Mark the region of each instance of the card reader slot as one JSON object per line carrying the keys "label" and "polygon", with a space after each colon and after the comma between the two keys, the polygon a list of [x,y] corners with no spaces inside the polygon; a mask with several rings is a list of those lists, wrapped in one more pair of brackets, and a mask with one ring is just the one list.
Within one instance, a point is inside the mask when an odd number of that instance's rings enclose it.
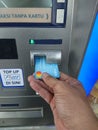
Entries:
{"label": "card reader slot", "polygon": [[6,119],[11,118],[9,119],[13,118],[11,119],[16,118],[20,119],[23,118],[42,118],[43,116],[43,108],[34,108],[30,109],[11,109],[4,111],[0,111],[0,119]]}
{"label": "card reader slot", "polygon": [[34,64],[34,57],[37,56],[45,56],[46,58],[47,63],[55,63],[59,65],[61,64],[61,60],[62,56],[61,50],[31,50],[30,53],[30,59],[32,67]]}

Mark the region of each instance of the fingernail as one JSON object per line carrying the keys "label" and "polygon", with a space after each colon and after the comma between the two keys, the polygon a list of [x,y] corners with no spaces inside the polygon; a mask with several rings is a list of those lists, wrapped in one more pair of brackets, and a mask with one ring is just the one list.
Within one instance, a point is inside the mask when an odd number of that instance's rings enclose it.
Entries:
{"label": "fingernail", "polygon": [[45,72],[45,73],[42,74],[42,78],[47,78],[45,77],[49,76],[49,74]]}
{"label": "fingernail", "polygon": [[31,76],[32,75],[28,76],[28,81],[30,81],[31,77]]}

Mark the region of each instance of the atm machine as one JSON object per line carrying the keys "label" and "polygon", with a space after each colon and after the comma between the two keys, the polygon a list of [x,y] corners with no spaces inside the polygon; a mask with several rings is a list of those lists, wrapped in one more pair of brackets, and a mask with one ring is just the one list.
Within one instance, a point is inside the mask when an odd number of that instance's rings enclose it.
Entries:
{"label": "atm machine", "polygon": [[49,126],[53,125],[53,116],[50,109],[49,105],[37,94],[30,87],[27,80],[28,76],[34,73],[36,61],[36,57],[45,57],[46,63],[51,64],[58,64],[59,70],[64,72],[76,78],[78,77],[81,66],[85,52],[87,46],[91,28],[97,12],[98,6],[98,0],[0,0],[0,127],[31,126]]}

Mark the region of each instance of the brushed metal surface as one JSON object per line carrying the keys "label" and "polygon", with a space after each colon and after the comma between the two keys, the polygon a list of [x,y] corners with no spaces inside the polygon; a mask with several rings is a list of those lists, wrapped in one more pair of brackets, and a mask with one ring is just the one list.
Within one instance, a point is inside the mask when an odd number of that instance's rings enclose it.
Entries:
{"label": "brushed metal surface", "polygon": [[[32,126],[53,125],[53,116],[51,112],[51,110],[47,103],[31,89],[27,80],[27,77],[33,73],[34,71],[34,66],[31,65],[30,52],[30,51],[41,50],[45,51],[46,50],[60,50],[62,53],[62,55],[60,67],[60,71],[64,71],[63,72],[73,76],[77,78],[79,71],[88,41],[89,37],[89,36],[94,19],[97,9],[98,0],[68,0],[67,13],[66,27],[64,28],[37,28],[30,27],[32,28],[26,27],[28,28],[22,27],[1,27],[0,30],[0,38],[3,38],[16,39],[16,43],[18,52],[18,56],[19,58],[15,60],[0,60],[0,69],[17,68],[18,68],[22,69],[23,73],[24,83],[24,87],[23,89],[19,88],[14,88],[6,89],[2,88],[2,82],[0,82],[0,104],[18,104],[18,106],[13,108],[14,107],[1,107],[0,105],[0,112],[3,110],[15,109],[28,108],[43,107],[43,111],[44,117],[40,119],[31,118],[23,119],[15,119],[17,118],[11,119],[5,119],[1,118],[0,121],[0,127],[4,127],[9,126],[13,127],[16,126]],[[62,44],[58,45],[30,45],[29,42],[30,39],[62,39]],[[48,130],[47,126],[46,128],[42,127],[43,130]]]}
{"label": "brushed metal surface", "polygon": [[34,62],[34,57],[37,56],[45,56],[46,58],[46,62],[49,63],[57,63],[59,66],[61,63],[61,58],[62,60],[61,56],[62,58],[62,54],[60,50],[32,50],[34,51],[30,51],[30,54],[31,64],[33,67],[35,63]]}

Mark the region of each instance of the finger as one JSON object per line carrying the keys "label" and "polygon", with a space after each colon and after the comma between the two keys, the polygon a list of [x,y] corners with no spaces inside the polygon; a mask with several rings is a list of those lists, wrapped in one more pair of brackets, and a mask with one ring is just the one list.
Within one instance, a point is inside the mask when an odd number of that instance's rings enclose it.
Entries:
{"label": "finger", "polygon": [[28,81],[31,82],[32,80],[35,81],[39,81],[39,79],[37,79],[33,76],[35,75],[31,75],[29,76],[28,77]]}
{"label": "finger", "polygon": [[28,78],[29,83],[32,79],[34,77],[31,75],[29,76],[28,77]]}
{"label": "finger", "polygon": [[46,87],[45,83],[40,80],[36,79],[34,79],[36,78],[32,75],[28,77],[28,81],[31,82],[35,82],[39,84],[43,87],[46,88]]}
{"label": "finger", "polygon": [[52,94],[53,92],[53,90],[49,87],[42,81],[37,79],[35,79],[33,75],[32,75],[28,77],[28,81],[30,82],[34,81],[32,82],[37,82],[39,84],[44,88],[51,92]]}
{"label": "finger", "polygon": [[68,86],[67,84],[62,81],[59,80],[52,77],[46,73],[43,73],[43,74],[42,78],[45,83],[53,90],[54,96],[58,94],[63,93],[65,91],[65,87]]}
{"label": "finger", "polygon": [[67,75],[62,72],[60,72],[60,80],[66,81],[67,80],[71,77]]}
{"label": "finger", "polygon": [[53,90],[42,81],[40,80],[36,80],[37,83],[41,85],[39,86],[41,86],[47,90],[51,93],[53,94]]}
{"label": "finger", "polygon": [[62,80],[71,85],[74,86],[80,85],[81,83],[76,79],[61,72],[61,80]]}
{"label": "finger", "polygon": [[51,88],[53,89],[57,84],[58,82],[58,80],[52,77],[46,73],[43,73],[42,78],[45,83]]}
{"label": "finger", "polygon": [[80,82],[76,79],[61,72],[61,78],[59,78],[63,81],[64,81],[72,87],[76,88],[85,95],[85,92],[81,83],[82,82]]}
{"label": "finger", "polygon": [[41,85],[36,82],[32,81],[31,83],[30,81],[30,85],[32,89],[33,89],[38,93],[39,93],[40,96],[49,104],[50,104],[53,97],[53,95],[47,90],[41,86],[39,86]]}
{"label": "finger", "polygon": [[76,79],[70,76],[65,74],[62,72],[61,73],[61,80],[65,81],[71,85],[73,84],[73,85],[78,83],[80,82]]}

